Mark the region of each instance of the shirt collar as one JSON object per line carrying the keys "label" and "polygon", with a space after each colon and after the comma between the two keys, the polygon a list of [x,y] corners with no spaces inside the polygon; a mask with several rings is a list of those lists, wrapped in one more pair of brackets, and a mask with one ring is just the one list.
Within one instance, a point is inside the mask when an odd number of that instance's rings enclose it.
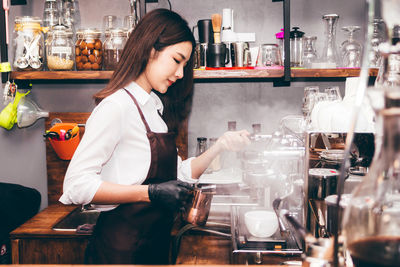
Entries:
{"label": "shirt collar", "polygon": [[161,100],[152,90],[149,95],[144,89],[135,82],[131,82],[131,83],[124,87],[136,98],[137,102],[143,106],[147,103],[151,103],[157,110],[162,116],[163,112],[163,105]]}

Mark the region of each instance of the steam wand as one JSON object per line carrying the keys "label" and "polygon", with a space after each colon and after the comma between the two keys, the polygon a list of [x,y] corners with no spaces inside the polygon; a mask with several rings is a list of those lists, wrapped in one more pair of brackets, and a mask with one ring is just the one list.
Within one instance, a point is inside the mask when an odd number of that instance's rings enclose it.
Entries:
{"label": "steam wand", "polygon": [[372,22],[374,18],[375,0],[367,0],[366,2],[368,6],[367,34],[364,48],[362,64],[360,72],[360,77],[358,82],[358,86],[356,95],[355,104],[353,108],[350,128],[347,134],[343,160],[341,165],[337,188],[337,200],[336,205],[337,207],[334,211],[334,216],[339,219],[336,224],[333,224],[332,230],[334,237],[334,243],[333,266],[338,267],[339,265],[339,244],[338,237],[339,239],[338,227],[340,223],[338,213],[346,175],[346,171],[348,166],[348,162],[347,160],[350,154],[351,146],[354,138],[355,126],[357,125],[358,115],[360,111],[365,94],[366,88],[368,84],[369,74],[369,53],[371,49],[371,44],[370,40],[372,39],[373,31],[373,25],[369,22]]}

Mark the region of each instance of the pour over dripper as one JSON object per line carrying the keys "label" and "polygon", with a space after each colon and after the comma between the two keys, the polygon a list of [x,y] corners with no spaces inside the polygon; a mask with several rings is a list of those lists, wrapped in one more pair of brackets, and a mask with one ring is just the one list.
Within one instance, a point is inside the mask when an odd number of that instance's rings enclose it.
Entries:
{"label": "pour over dripper", "polygon": [[39,108],[35,102],[28,98],[23,98],[18,105],[17,110],[17,124],[19,128],[27,127],[33,125],[38,119],[49,116],[49,112],[43,110]]}

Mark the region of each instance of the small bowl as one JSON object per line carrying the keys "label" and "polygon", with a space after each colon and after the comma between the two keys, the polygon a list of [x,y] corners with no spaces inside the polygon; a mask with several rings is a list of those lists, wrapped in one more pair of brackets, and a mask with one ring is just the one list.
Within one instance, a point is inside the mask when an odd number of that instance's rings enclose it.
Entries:
{"label": "small bowl", "polygon": [[277,230],[279,225],[278,224],[278,219],[274,211],[260,210],[252,210],[254,211],[249,211],[244,214],[244,218],[247,229],[250,234],[255,237],[263,238],[272,236]]}

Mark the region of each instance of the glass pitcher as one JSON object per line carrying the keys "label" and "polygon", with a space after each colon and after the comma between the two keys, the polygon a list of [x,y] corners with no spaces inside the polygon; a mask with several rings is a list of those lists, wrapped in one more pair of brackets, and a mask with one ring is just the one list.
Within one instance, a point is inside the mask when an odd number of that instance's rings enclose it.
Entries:
{"label": "glass pitcher", "polygon": [[400,168],[399,164],[400,152],[400,144],[399,140],[400,130],[400,108],[387,108],[380,111],[380,115],[383,121],[383,137],[382,148],[377,150],[381,152],[375,158],[368,174],[354,191],[348,206],[345,211],[343,222],[344,234],[346,238],[346,245],[355,266],[398,266],[400,257],[400,187],[399,178]]}

